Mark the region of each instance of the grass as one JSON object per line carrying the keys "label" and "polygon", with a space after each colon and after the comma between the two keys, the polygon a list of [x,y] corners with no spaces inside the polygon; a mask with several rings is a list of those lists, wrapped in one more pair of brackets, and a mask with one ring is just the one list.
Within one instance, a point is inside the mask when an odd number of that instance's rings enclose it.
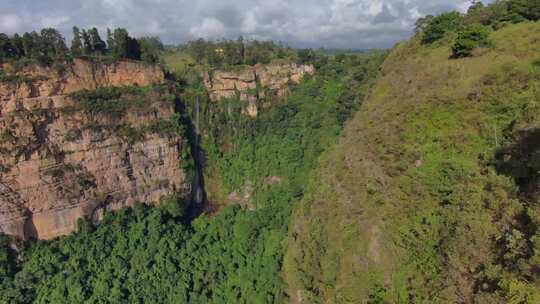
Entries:
{"label": "grass", "polygon": [[[326,155],[310,189],[311,193],[295,211],[285,266],[291,294],[315,303],[386,303],[447,303],[460,301],[486,303],[506,302],[517,303],[537,303],[539,279],[525,279],[526,268],[516,271],[498,260],[498,253],[495,240],[505,238],[507,226],[519,226],[518,214],[523,210],[538,211],[519,200],[514,180],[499,173],[490,163],[499,148],[513,143],[519,131],[538,127],[540,72],[535,66],[540,46],[540,23],[523,23],[509,26],[490,35],[495,47],[476,57],[451,60],[450,42],[428,47],[421,46],[417,40],[399,45],[386,60],[379,80],[361,109],[347,126],[337,147]],[[535,263],[532,259],[523,258],[520,264]],[[484,287],[475,290],[476,283]]]}
{"label": "grass", "polygon": [[192,58],[187,53],[180,51],[172,51],[164,53],[161,57],[161,60],[170,72],[174,73],[179,79],[191,79],[195,76],[193,72],[201,71],[200,68]]}

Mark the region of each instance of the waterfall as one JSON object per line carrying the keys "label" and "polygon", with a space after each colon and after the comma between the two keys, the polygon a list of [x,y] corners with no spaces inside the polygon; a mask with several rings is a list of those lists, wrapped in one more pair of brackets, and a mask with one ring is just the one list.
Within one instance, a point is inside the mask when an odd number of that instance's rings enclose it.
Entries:
{"label": "waterfall", "polygon": [[194,112],[195,127],[194,134],[193,138],[194,138],[192,150],[192,154],[194,159],[195,165],[195,172],[193,182],[193,203],[199,206],[204,203],[203,175],[202,154],[199,143],[200,132],[199,125],[200,105],[199,96],[197,96]]}

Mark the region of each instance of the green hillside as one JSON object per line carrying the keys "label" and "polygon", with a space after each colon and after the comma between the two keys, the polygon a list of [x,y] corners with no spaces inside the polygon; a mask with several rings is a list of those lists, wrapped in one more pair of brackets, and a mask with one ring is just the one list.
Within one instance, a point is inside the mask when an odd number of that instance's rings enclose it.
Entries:
{"label": "green hillside", "polygon": [[309,193],[294,211],[284,272],[293,302],[318,303],[540,303],[540,209],[538,194],[540,131],[540,23],[528,22],[507,26],[490,34],[491,45],[469,58],[453,59],[451,37],[430,45],[423,45],[420,38],[398,45],[383,64],[380,78],[359,111],[347,125],[338,144],[322,158],[319,173],[312,180]]}

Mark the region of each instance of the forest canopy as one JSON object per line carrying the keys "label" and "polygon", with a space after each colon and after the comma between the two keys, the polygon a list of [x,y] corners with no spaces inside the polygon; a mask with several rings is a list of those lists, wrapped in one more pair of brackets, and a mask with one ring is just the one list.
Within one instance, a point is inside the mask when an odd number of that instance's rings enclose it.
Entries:
{"label": "forest canopy", "polygon": [[20,63],[36,61],[41,64],[51,64],[55,62],[65,62],[77,58],[84,58],[112,62],[123,59],[139,60],[149,63],[158,63],[163,53],[180,53],[189,56],[195,64],[215,68],[224,68],[245,65],[266,64],[276,60],[286,60],[292,62],[306,63],[315,60],[313,51],[307,49],[298,50],[273,41],[245,40],[241,37],[235,40],[228,40],[212,41],[201,39],[191,41],[179,46],[165,46],[158,37],[147,37],[133,38],[125,28],[107,29],[104,39],[100,34],[97,28],[81,29],[75,26],[73,30],[71,43],[67,43],[65,37],[55,28],[45,28],[39,32],[35,31],[11,35],[0,33],[0,62],[16,62]]}
{"label": "forest canopy", "polygon": [[76,58],[110,59],[115,60],[125,59],[140,60],[150,63],[157,63],[159,52],[165,49],[159,38],[155,37],[149,37],[135,38],[131,37],[126,29],[118,28],[112,31],[108,28],[106,41],[103,40],[97,28],[85,29],[73,28],[73,37],[70,48],[67,46],[65,38],[56,28],[46,28],[38,32],[34,31],[10,36],[0,32],[0,62],[11,62],[36,60],[42,64],[50,64],[54,62],[64,62]]}
{"label": "forest canopy", "polygon": [[536,21],[540,19],[540,0],[499,0],[486,6],[481,1],[473,1],[466,14],[462,14],[456,11],[444,13],[437,16],[430,15],[417,19],[415,32],[424,45],[431,45],[443,41],[447,38],[455,42],[452,48],[454,58],[471,57],[476,49],[489,47],[491,44],[488,38],[490,31],[494,31],[511,24],[527,21]]}
{"label": "forest canopy", "polygon": [[288,59],[294,61],[299,57],[296,50],[278,43],[271,41],[245,40],[241,37],[236,40],[210,41],[200,39],[187,43],[185,49],[193,58],[199,64],[207,64],[214,67],[244,65],[253,65],[259,63],[265,64],[276,59]]}

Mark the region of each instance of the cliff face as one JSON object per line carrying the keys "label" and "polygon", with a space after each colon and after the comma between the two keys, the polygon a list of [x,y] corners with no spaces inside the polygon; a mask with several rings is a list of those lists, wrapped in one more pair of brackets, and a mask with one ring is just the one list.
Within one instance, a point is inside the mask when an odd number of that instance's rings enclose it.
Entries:
{"label": "cliff face", "polygon": [[[158,202],[162,197],[188,190],[185,174],[180,168],[180,154],[184,146],[183,139],[175,135],[164,135],[148,127],[171,118],[174,113],[174,105],[164,92],[154,90],[144,96],[142,105],[128,110],[120,116],[107,113],[94,113],[80,106],[80,102],[70,94],[81,90],[91,90],[106,86],[143,86],[164,82],[164,75],[160,69],[131,62],[122,62],[112,65],[100,65],[81,60],[77,60],[61,74],[42,67],[31,67],[22,71],[27,80],[20,82],[0,83],[0,232],[25,238],[48,239],[69,233],[76,229],[76,221],[83,216],[99,219],[103,211],[132,205],[136,202]],[[10,67],[5,66],[4,70],[9,73]],[[144,133],[136,130],[153,130]]]}
{"label": "cliff face", "polygon": [[[5,111],[14,110],[18,101],[30,98],[58,96],[64,95],[83,90],[92,90],[99,87],[110,86],[143,85],[163,82],[164,74],[160,68],[147,66],[141,63],[125,61],[110,65],[98,64],[83,60],[76,59],[71,66],[67,66],[63,71],[59,72],[52,69],[35,65],[26,68],[16,73],[18,75],[24,75],[29,81],[24,81],[18,84],[14,83],[0,82],[0,111]],[[15,74],[15,71],[11,65],[6,64],[1,67],[6,73]]]}
{"label": "cliff face", "polygon": [[269,95],[282,96],[288,91],[289,83],[298,84],[305,75],[313,75],[315,71],[314,67],[310,65],[299,65],[291,63],[281,63],[279,64],[271,64],[265,65],[259,64],[252,67],[247,67],[241,70],[232,72],[222,71],[215,71],[212,73],[205,73],[204,82],[212,100],[216,102],[224,98],[231,98],[238,95],[241,101],[247,101],[246,113],[251,116],[257,116],[258,108],[258,102]]}

